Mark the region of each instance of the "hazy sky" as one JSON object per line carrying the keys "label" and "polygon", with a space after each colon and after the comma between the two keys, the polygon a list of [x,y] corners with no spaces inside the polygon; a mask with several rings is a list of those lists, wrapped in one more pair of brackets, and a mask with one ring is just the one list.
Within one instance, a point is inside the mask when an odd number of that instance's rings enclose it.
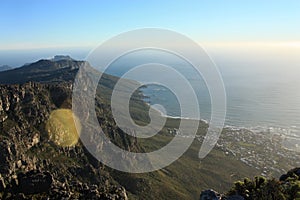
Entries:
{"label": "hazy sky", "polygon": [[[267,54],[272,60],[279,55],[286,55],[283,62],[299,61],[300,49],[300,0],[293,0],[225,0],[198,0],[194,1],[172,0],[165,1],[159,0],[109,0],[103,1],[63,0],[28,0],[24,1],[14,0],[0,0],[0,65],[6,64],[17,67],[29,62],[35,61],[41,58],[47,58],[57,54],[67,54],[77,59],[85,59],[88,53],[104,41],[120,33],[139,28],[150,27],[164,28],[176,31],[189,37],[206,48],[212,56],[221,54],[227,58],[228,51],[233,51],[233,57],[239,57],[240,52],[248,58],[250,52],[255,59],[259,56]],[[257,52],[264,50],[263,54]]]}
{"label": "hazy sky", "polygon": [[86,1],[30,0],[23,1],[15,0],[2,0],[0,4],[0,49],[18,49],[45,48],[94,46],[116,34],[133,29],[147,27],[155,27],[171,29],[186,35],[199,42],[285,42],[291,42],[300,41],[300,1],[296,0],[253,0],[249,1],[233,0],[204,0],[190,1],[172,0],[168,1],[154,0],[148,1],[144,0],[96,1]]}

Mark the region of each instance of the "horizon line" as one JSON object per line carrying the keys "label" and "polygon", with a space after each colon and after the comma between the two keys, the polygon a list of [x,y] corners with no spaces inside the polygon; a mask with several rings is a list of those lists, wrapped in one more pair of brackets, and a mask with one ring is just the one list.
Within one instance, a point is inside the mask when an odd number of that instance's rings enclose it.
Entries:
{"label": "horizon line", "polygon": [[[265,42],[261,41],[226,41],[216,42],[210,41],[206,42],[202,41],[201,43],[198,39],[198,41],[196,41],[199,45],[215,47],[219,46],[222,47],[230,46],[234,47],[249,46],[261,46],[276,47],[280,46],[291,47],[295,47],[300,48],[300,40],[288,41],[269,41]],[[27,46],[29,45],[25,45],[10,47],[0,47],[0,51],[12,51],[33,50],[41,50],[62,49],[94,49],[96,45],[88,44],[86,45],[42,45],[30,47]],[[99,43],[96,44],[99,45]]]}

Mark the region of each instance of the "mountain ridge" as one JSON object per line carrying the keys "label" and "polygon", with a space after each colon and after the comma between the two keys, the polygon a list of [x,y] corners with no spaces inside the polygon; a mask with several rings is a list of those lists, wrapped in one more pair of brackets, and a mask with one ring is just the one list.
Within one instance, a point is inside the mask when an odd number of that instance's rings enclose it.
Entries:
{"label": "mountain ridge", "polygon": [[0,72],[9,70],[13,69],[11,66],[7,65],[3,65],[1,66],[0,67]]}
{"label": "mountain ridge", "polygon": [[54,82],[73,81],[76,74],[80,66],[87,64],[89,64],[85,61],[79,61],[63,59],[56,61],[51,60],[47,59],[42,59],[32,63],[20,67],[12,69],[8,71],[4,71],[0,72],[0,84],[20,84],[25,83],[29,81],[44,82]]}

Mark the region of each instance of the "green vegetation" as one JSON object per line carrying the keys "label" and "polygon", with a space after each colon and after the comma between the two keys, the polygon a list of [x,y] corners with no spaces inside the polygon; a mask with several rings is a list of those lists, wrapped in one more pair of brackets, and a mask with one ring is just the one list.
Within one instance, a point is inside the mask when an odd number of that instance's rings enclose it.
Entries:
{"label": "green vegetation", "polygon": [[247,200],[300,200],[300,181],[299,176],[294,173],[292,173],[284,180],[279,181],[275,179],[267,179],[263,177],[255,177],[253,181],[245,177],[244,181],[237,181],[227,195],[233,195],[237,194],[243,196]]}

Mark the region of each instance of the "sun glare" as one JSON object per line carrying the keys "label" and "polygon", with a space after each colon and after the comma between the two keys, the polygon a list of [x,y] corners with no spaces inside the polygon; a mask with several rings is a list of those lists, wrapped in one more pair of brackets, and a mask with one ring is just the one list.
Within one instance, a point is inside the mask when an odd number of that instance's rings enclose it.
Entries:
{"label": "sun glare", "polygon": [[[81,129],[77,130],[75,124],[79,123],[79,121],[77,118],[70,109],[57,109],[59,110],[54,110],[50,115],[50,116],[46,125],[46,129],[48,133],[50,140],[51,140],[57,144],[57,145],[65,147],[72,146],[76,145],[79,139],[80,134],[80,130]],[[81,126],[76,126],[79,127]]]}

